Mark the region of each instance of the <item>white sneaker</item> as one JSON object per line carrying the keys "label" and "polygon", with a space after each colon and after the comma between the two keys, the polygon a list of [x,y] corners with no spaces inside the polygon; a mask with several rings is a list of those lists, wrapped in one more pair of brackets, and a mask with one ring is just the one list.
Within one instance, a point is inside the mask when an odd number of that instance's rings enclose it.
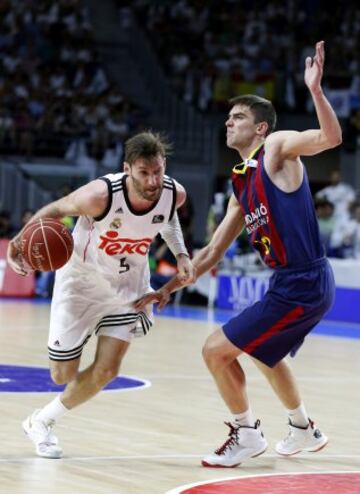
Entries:
{"label": "white sneaker", "polygon": [[286,456],[293,455],[302,451],[315,452],[320,450],[325,447],[328,442],[328,438],[317,429],[313,421],[309,419],[309,423],[307,427],[301,427],[293,425],[289,420],[289,426],[290,430],[288,436],[283,440],[277,443],[275,449],[277,453]]}
{"label": "white sneaker", "polygon": [[58,444],[58,438],[52,433],[52,428],[55,422],[53,422],[47,425],[36,417],[40,410],[35,410],[32,414],[23,421],[22,426],[24,431],[29,438],[34,443],[37,455],[48,458],[62,458],[62,450]]}
{"label": "white sneaker", "polygon": [[218,449],[214,453],[207,456],[202,460],[202,465],[205,467],[219,467],[230,468],[238,466],[242,462],[247,459],[258,456],[265,452],[268,445],[263,434],[259,429],[260,422],[258,419],[253,427],[243,426],[234,426],[233,424],[225,422],[226,425],[230,428],[229,439]]}

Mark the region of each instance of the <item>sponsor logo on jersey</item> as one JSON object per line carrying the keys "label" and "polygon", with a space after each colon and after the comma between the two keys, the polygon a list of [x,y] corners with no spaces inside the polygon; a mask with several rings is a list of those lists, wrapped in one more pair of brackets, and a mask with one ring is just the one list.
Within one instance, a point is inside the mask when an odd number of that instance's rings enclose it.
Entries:
{"label": "sponsor logo on jersey", "polygon": [[270,250],[271,242],[270,238],[266,237],[267,236],[262,236],[260,240],[260,241],[255,240],[253,243],[255,249],[256,249],[261,253],[266,256],[270,254]]}
{"label": "sponsor logo on jersey", "polygon": [[98,246],[99,249],[103,250],[106,254],[110,256],[126,254],[126,255],[137,254],[144,256],[148,253],[152,239],[148,238],[137,239],[123,238],[119,237],[119,232],[112,230],[108,230],[104,235],[100,235],[101,242]]}
{"label": "sponsor logo on jersey", "polygon": [[256,208],[248,214],[245,215],[245,219],[246,229],[247,233],[250,234],[255,231],[262,226],[269,223],[269,218],[267,208],[262,202],[259,207]]}
{"label": "sponsor logo on jersey", "polygon": [[121,227],[122,223],[122,222],[121,218],[117,217],[115,217],[110,224],[110,228],[117,229]]}
{"label": "sponsor logo on jersey", "polygon": [[164,215],[160,215],[162,214],[158,215],[154,215],[154,216],[152,220],[153,225],[154,224],[163,223],[165,218],[164,219]]}

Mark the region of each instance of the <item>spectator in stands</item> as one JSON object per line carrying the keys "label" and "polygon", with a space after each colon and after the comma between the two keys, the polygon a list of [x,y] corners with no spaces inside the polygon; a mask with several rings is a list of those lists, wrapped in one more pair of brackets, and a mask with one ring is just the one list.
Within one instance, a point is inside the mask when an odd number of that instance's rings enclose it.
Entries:
{"label": "spectator in stands", "polygon": [[214,199],[213,203],[210,207],[208,213],[206,229],[206,238],[208,242],[212,237],[219,224],[220,224],[224,217],[226,209],[225,200],[225,194],[222,192],[218,192],[214,194]]}
{"label": "spectator in stands", "polygon": [[333,244],[337,245],[343,256],[340,257],[360,259],[360,202],[354,202],[350,208],[350,219],[347,219],[339,223],[333,237]]}
{"label": "spectator in stands", "polygon": [[[360,96],[358,61],[359,46],[357,5],[352,1],[346,10],[340,8],[330,12],[324,0],[318,0],[310,9],[306,3],[296,2],[296,8],[288,3],[271,0],[262,4],[262,8],[255,2],[246,4],[246,9],[239,9],[235,0],[225,0],[216,3],[215,9],[209,3],[190,0],[175,0],[171,2],[152,2],[148,0],[140,0],[135,2],[125,2],[137,13],[140,25],[145,26],[174,87],[182,99],[202,110],[224,110],[226,102],[232,94],[254,93],[275,101],[284,110],[304,112],[313,110],[313,106],[302,84],[302,62],[311,51],[317,27],[331,42],[327,81],[327,86],[333,90],[351,89],[352,94]],[[119,9],[124,9],[124,1],[118,0]],[[318,24],[314,23],[313,18],[321,19]]]}
{"label": "spectator in stands", "polygon": [[316,193],[315,198],[318,199],[326,199],[332,203],[333,203],[335,209],[334,213],[335,219],[339,221],[346,220],[349,216],[349,207],[351,203],[355,200],[355,192],[352,186],[341,181],[341,176],[339,170],[332,170],[330,178],[330,185],[321,190]]}
{"label": "spectator in stands", "polygon": [[356,108],[352,110],[350,117],[346,123],[345,138],[345,144],[348,151],[356,151],[357,148],[360,147],[360,108]]}
{"label": "spectator in stands", "polygon": [[[30,157],[33,153],[63,157],[73,155],[82,157],[89,141],[89,154],[93,149],[92,143],[94,136],[93,129],[97,128],[97,135],[106,136],[105,143],[102,150],[95,149],[95,154],[100,160],[108,146],[109,138],[108,121],[110,112],[114,108],[104,108],[103,99],[109,97],[108,106],[117,104],[116,112],[122,111],[123,96],[111,87],[104,68],[94,47],[87,10],[79,0],[48,0],[44,2],[23,2],[14,0],[0,3],[0,97],[2,104],[0,116],[0,148],[8,154],[20,153]],[[98,113],[95,120],[90,126],[86,115],[94,109]],[[137,111],[130,107],[125,125],[130,125],[129,120]]]}
{"label": "spectator in stands", "polygon": [[14,234],[14,226],[12,225],[10,212],[5,210],[1,210],[0,213],[0,238],[5,239],[10,239]]}
{"label": "spectator in stands", "polygon": [[316,200],[315,204],[315,208],[318,220],[321,240],[323,242],[327,255],[332,256],[334,255],[332,247],[332,239],[335,229],[336,225],[336,221],[334,215],[334,204],[325,198]]}

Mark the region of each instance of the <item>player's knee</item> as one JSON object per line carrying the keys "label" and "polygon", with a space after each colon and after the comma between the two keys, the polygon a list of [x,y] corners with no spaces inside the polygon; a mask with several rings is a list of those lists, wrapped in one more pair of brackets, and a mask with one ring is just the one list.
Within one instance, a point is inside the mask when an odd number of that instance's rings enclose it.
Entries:
{"label": "player's knee", "polygon": [[60,385],[65,384],[67,384],[71,381],[76,378],[77,374],[77,369],[59,366],[55,366],[51,368],[51,377],[54,383]]}
{"label": "player's knee", "polygon": [[118,367],[116,366],[111,366],[95,365],[93,369],[93,378],[96,383],[101,387],[102,387],[114,379],[118,374]]}
{"label": "player's knee", "polygon": [[229,348],[229,343],[221,331],[217,331],[208,337],[203,348],[203,358],[209,370],[213,373],[220,371],[232,363],[237,357],[236,353]]}
{"label": "player's knee", "polygon": [[206,364],[210,370],[215,370],[222,367],[226,365],[226,360],[227,362],[226,356],[223,355],[219,348],[214,341],[210,337],[205,343],[202,352],[203,358]]}

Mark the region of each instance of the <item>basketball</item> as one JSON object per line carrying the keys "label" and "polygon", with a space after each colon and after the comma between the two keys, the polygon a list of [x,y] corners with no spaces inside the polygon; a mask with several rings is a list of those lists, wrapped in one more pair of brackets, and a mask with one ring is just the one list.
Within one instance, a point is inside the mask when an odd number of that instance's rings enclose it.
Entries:
{"label": "basketball", "polygon": [[59,220],[51,218],[44,218],[33,222],[26,226],[21,237],[21,246],[22,254],[26,262],[35,270],[46,272],[47,271],[54,271],[60,268],[69,260],[73,250],[73,237],[69,231]]}

